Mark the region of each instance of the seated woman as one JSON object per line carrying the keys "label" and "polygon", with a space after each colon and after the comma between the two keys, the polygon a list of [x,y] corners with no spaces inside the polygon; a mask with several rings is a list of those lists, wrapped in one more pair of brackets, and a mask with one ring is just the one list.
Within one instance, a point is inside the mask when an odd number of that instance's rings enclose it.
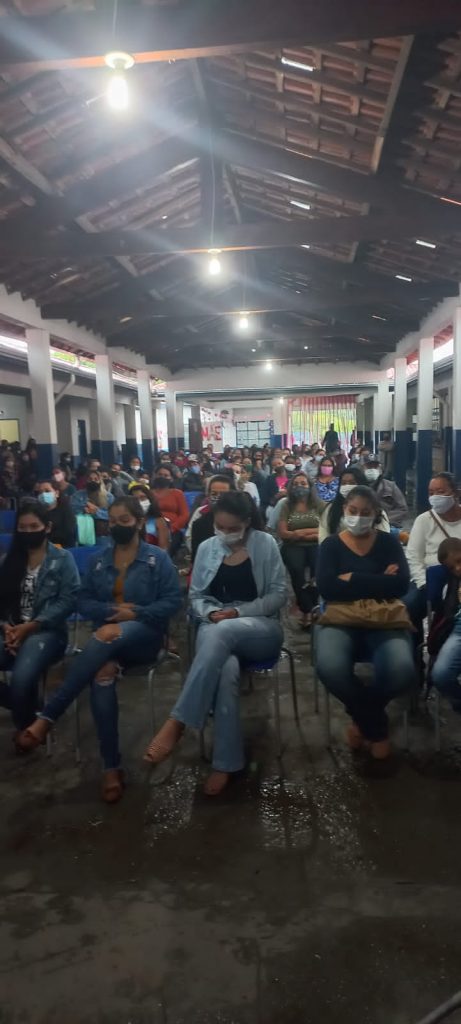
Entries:
{"label": "seated woman", "polygon": [[71,497],[71,507],[75,515],[86,514],[91,516],[94,521],[96,537],[107,536],[109,519],[108,511],[114,500],[113,496],[107,492],[103,484],[101,475],[98,470],[89,470],[85,487],[77,490]]}
{"label": "seated woman", "polygon": [[413,622],[419,629],[426,614],[426,569],[430,566],[437,564],[439,545],[444,538],[451,537],[461,539],[461,507],[459,501],[459,494],[454,478],[451,473],[443,472],[436,475],[429,483],[429,500],[430,510],[418,516],[415,520],[411,530],[406,552],[410,570],[411,587],[405,601]]}
{"label": "seated woman", "polygon": [[[346,499],[355,486],[367,486],[366,478],[362,469],[351,465],[339,476],[339,489],[335,498],[324,510],[320,518],[319,535],[319,543],[323,542],[327,536],[341,532],[344,528],[344,507]],[[381,515],[375,525],[376,529],[386,533],[390,533],[390,524],[386,513],[381,510]]]}
{"label": "seated woman", "polygon": [[171,467],[167,465],[162,465],[157,470],[152,482],[153,496],[156,500],[161,514],[168,522],[171,534],[169,553],[172,558],[181,546],[183,538],[183,530],[189,521],[189,508],[183,492],[176,486],[174,476]]}
{"label": "seated woman", "polygon": [[168,525],[161,514],[156,500],[151,493],[150,488],[143,484],[134,481],[130,484],[128,489],[130,496],[138,501],[146,521],[145,526],[145,539],[147,543],[161,548],[168,551],[170,540],[170,534]]}
{"label": "seated woman", "polygon": [[314,578],[317,558],[319,530],[319,518],[322,506],[316,495],[315,490],[305,473],[297,473],[289,484],[287,498],[281,505],[280,516],[278,524],[278,536],[282,542],[281,556],[289,572],[298,608],[302,616],[302,622],[306,627],[310,622],[310,617],[317,595],[315,588],[306,584],[305,569],[310,569],[311,582]]}
{"label": "seated woman", "polygon": [[236,481],[237,490],[247,493],[253,500],[258,508],[261,503],[259,492],[255,482],[252,481],[252,466],[249,471],[246,466],[242,464],[239,468],[239,466],[234,467],[234,474]]}
{"label": "seated woman", "polygon": [[[415,669],[410,632],[405,629],[394,630],[325,625],[318,630],[316,663],[319,677],[326,688],[343,703],[353,721],[347,733],[350,748],[369,747],[373,758],[382,759],[390,755],[386,709],[388,702],[411,687],[415,679]],[[329,537],[320,545],[317,569],[317,584],[322,598],[328,602],[352,602],[368,598],[383,600],[402,598],[408,588],[409,576],[407,563],[400,542],[391,535],[377,531],[376,524],[382,510],[375,494],[367,487],[357,486],[348,494],[344,508],[345,531]],[[363,685],[354,673],[355,662],[371,661],[374,667],[374,680],[369,686]]]}
{"label": "seated woman", "polygon": [[274,539],[253,525],[257,511],[247,495],[232,492],[221,496],[214,508],[215,536],[200,544],[194,565],[190,593],[192,611],[199,624],[196,654],[186,679],[183,690],[166,723],[152,741],[145,755],[147,761],[157,765],[169,756],[187,727],[202,730],[209,714],[213,710],[214,734],[213,770],[205,786],[206,795],[217,796],[227,784],[232,773],[239,772],[244,766],[243,740],[239,712],[240,661],[249,662],[277,658],[283,641],[283,633],[278,614],[285,603],[287,595],[283,565]]}
{"label": "seated woman", "polygon": [[408,519],[409,513],[406,500],[402,492],[394,481],[386,479],[379,457],[372,453],[367,456],[364,465],[364,472],[367,483],[376,493],[383,508],[386,510],[391,527],[403,528]]}
{"label": "seated woman", "polygon": [[67,644],[67,619],[76,608],[79,585],[79,575],[73,559],[69,552],[56,548],[50,541],[50,524],[48,511],[45,505],[33,499],[26,499],[21,503],[10,548],[0,566],[0,670],[11,672],[11,684],[0,683],[0,705],[11,710],[14,724],[17,730],[24,730],[34,721],[37,707],[40,677],[53,664],[63,657]]}
{"label": "seated woman", "polygon": [[431,657],[435,657],[430,672],[431,681],[441,694],[451,700],[455,711],[461,712],[461,540],[456,538],[446,538],[439,547],[438,560],[446,569],[447,579],[442,604],[438,614],[436,610],[432,627],[429,633],[427,646]]}
{"label": "seated woman", "polygon": [[37,485],[36,493],[40,502],[47,508],[50,526],[50,534],[48,539],[55,544],[67,549],[76,545],[77,527],[75,515],[67,498],[63,495],[56,485],[47,481]]}
{"label": "seated woman", "polygon": [[316,492],[319,499],[324,502],[330,502],[335,498],[339,487],[339,479],[336,474],[336,470],[333,456],[327,455],[321,459],[318,469],[318,475],[315,481]]}
{"label": "seated woman", "polygon": [[74,485],[70,482],[71,478],[71,475],[69,467],[56,466],[52,472],[52,481],[57,491],[64,497],[69,498],[75,493],[76,489]]}
{"label": "seated woman", "polygon": [[170,617],[176,613],[182,603],[177,573],[167,554],[159,549],[155,553],[140,537],[144,524],[144,517],[138,502],[132,496],[114,500],[109,513],[110,533],[113,543],[92,559],[83,583],[79,603],[80,614],[94,623],[95,631],[82,653],[73,660],[62,685],[47,702],[35,722],[18,737],[18,744],[22,750],[30,750],[43,742],[50,729],[87,685],[91,685],[91,705],[104,766],[102,797],[109,804],[121,799],[124,783],[119,749],[116,680],[120,667],[152,662],[163,644]]}
{"label": "seated woman", "polygon": [[194,562],[199,545],[214,535],[214,518],[213,509],[222,494],[235,490],[235,485],[232,477],[221,474],[216,474],[207,480],[207,495],[206,500],[191,516],[186,533],[186,544],[191,553],[192,562]]}

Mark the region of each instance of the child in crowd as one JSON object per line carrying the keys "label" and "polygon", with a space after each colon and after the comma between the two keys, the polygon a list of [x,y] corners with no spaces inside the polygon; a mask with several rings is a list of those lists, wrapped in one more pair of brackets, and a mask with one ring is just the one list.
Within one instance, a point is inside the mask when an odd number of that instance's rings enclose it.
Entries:
{"label": "child in crowd", "polygon": [[439,692],[453,701],[455,710],[461,710],[461,685],[459,681],[461,677],[461,540],[457,538],[446,538],[440,545],[438,552],[438,561],[448,569],[449,575],[441,612],[435,616],[428,642],[429,653],[436,656],[431,673],[432,682]]}

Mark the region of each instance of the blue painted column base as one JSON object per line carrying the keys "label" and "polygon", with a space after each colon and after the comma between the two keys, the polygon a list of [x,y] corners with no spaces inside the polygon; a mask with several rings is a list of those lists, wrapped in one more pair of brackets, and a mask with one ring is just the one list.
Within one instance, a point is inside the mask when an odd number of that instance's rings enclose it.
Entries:
{"label": "blue painted column base", "polygon": [[373,450],[373,435],[372,431],[368,430],[365,430],[364,435],[364,446],[369,447]]}
{"label": "blue painted column base", "polygon": [[37,451],[38,455],[37,460],[37,469],[39,481],[40,480],[50,479],[53,467],[57,466],[59,461],[59,452],[57,444],[41,444],[37,443]]}
{"label": "blue painted column base", "polygon": [[282,448],[282,434],[275,434],[275,432],[272,436],[271,441],[271,447],[276,448]]}
{"label": "blue painted column base", "polygon": [[406,430],[402,430],[395,433],[394,462],[394,481],[404,494],[406,490],[406,479],[408,464],[408,438]]}
{"label": "blue painted column base", "polygon": [[455,429],[457,430],[453,430],[453,457],[452,470],[458,483],[461,479],[461,430]]}
{"label": "blue painted column base", "polygon": [[122,446],[123,455],[125,464],[128,465],[132,457],[139,457],[138,445],[136,439],[137,438],[127,438],[124,446]]}
{"label": "blue painted column base", "polygon": [[117,443],[112,440],[108,441],[98,440],[92,441],[92,457],[99,460],[103,466],[109,467],[113,462],[118,461]]}
{"label": "blue painted column base", "polygon": [[172,453],[176,452],[180,446],[178,442],[178,438],[172,436],[171,438],[169,435],[168,440],[168,450],[171,454]]}
{"label": "blue painted column base", "polygon": [[445,459],[444,464],[444,468],[452,473],[453,471],[455,456],[455,444],[453,428],[450,426],[446,426],[443,430],[443,439]]}
{"label": "blue painted column base", "polygon": [[433,442],[433,434],[432,430],[418,430],[417,435],[416,468],[416,503],[419,511],[424,511],[427,509],[428,497],[428,487],[432,474]]}
{"label": "blue painted column base", "polygon": [[151,439],[143,439],[141,448],[142,452],[141,456],[143,469],[148,473],[151,473],[154,467],[156,457],[155,453],[154,444]]}

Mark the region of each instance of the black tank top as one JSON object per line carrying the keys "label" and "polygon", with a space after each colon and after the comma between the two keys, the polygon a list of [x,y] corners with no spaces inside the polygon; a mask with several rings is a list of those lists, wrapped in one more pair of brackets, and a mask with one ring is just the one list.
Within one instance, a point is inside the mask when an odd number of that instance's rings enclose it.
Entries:
{"label": "black tank top", "polygon": [[225,564],[224,560],[210,586],[210,595],[223,604],[231,604],[235,602],[251,601],[257,598],[257,591],[252,570],[251,560],[249,558],[235,566]]}

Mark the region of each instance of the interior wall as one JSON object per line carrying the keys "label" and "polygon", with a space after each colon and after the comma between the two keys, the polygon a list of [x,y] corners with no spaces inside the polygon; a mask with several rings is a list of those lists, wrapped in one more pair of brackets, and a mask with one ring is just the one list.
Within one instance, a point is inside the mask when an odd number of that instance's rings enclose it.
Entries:
{"label": "interior wall", "polygon": [[19,437],[22,448],[26,445],[29,434],[29,418],[28,405],[26,397],[22,395],[9,394],[1,392],[0,395],[0,419],[17,419],[19,422]]}

